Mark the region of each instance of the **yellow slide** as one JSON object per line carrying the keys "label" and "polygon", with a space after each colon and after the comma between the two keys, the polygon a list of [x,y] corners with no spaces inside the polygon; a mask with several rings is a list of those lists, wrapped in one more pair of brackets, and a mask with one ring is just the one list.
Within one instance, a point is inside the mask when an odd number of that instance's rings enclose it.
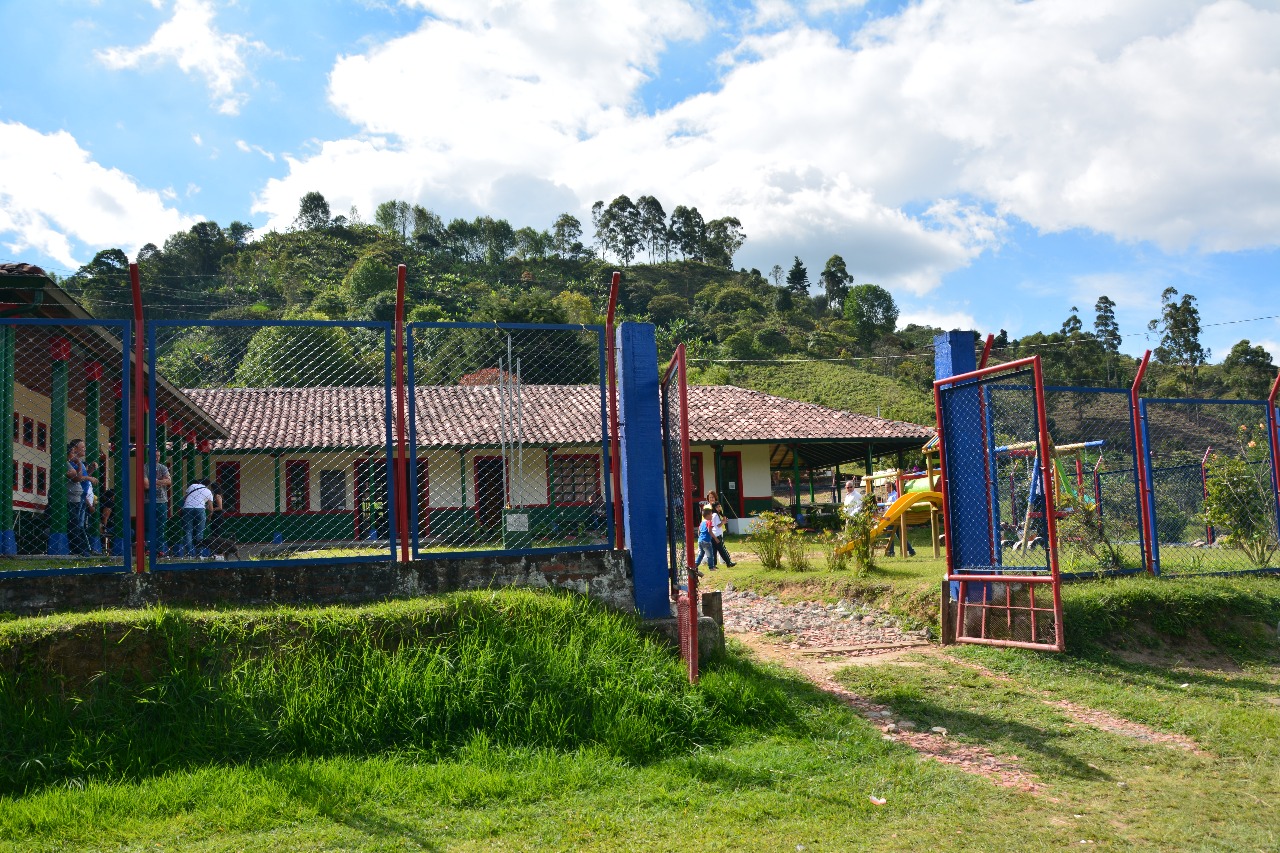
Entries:
{"label": "yellow slide", "polygon": [[[870,536],[873,540],[898,521],[905,513],[909,525],[927,523],[933,507],[942,508],[942,495],[938,491],[922,491],[903,494],[890,505],[872,528]],[[841,547],[837,553],[845,553],[853,549],[852,542]],[[915,506],[922,503],[927,505],[922,507]]]}

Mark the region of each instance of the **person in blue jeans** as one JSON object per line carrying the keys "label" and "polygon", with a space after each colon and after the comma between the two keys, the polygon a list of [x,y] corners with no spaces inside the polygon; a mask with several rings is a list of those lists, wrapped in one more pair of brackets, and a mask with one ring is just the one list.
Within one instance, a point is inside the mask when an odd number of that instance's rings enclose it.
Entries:
{"label": "person in blue jeans", "polygon": [[213,494],[204,480],[197,480],[188,486],[184,497],[183,512],[184,554],[189,557],[197,556],[196,548],[204,541],[206,520],[213,503]]}
{"label": "person in blue jeans", "polygon": [[712,521],[713,509],[709,506],[704,505],[702,509],[702,521],[698,530],[698,538],[699,552],[695,562],[695,568],[700,565],[705,556],[710,570],[716,570],[717,554],[714,534],[712,527]]}

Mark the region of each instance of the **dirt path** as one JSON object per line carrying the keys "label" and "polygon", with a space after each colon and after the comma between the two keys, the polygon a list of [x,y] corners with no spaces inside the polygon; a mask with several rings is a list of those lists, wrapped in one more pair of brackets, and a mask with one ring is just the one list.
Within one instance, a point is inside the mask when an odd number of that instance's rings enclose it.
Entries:
{"label": "dirt path", "polygon": [[726,633],[748,646],[759,657],[796,671],[812,683],[876,723],[887,740],[904,743],[921,754],[987,779],[1000,786],[1039,794],[1045,788],[1033,775],[1017,766],[1016,758],[997,755],[984,748],[951,740],[945,728],[918,732],[913,721],[896,717],[887,706],[876,704],[846,689],[833,678],[836,671],[850,665],[874,665],[912,653],[934,653],[937,648],[928,641],[927,632],[905,630],[890,614],[842,601],[832,606],[815,601],[783,604],[776,597],[729,589],[722,593]]}
{"label": "dirt path", "polygon": [[[954,741],[941,726],[919,732],[914,721],[898,717],[886,706],[873,703],[847,689],[833,678],[837,671],[850,665],[876,665],[911,654],[940,654],[939,648],[930,642],[927,631],[905,630],[891,614],[845,601],[834,604],[802,601],[785,605],[775,596],[735,590],[731,586],[722,592],[725,632],[749,647],[758,657],[796,671],[820,689],[867,717],[880,728],[886,740],[904,743],[921,754],[992,781],[997,785],[1039,794],[1047,789],[1034,775],[1019,766],[1017,757],[997,755],[981,746]],[[1028,690],[1067,715],[1078,724],[1199,755],[1208,755],[1196,742],[1184,736],[1159,731],[1115,715],[1056,698],[1040,691]],[[1012,681],[977,664],[948,657],[949,662],[975,669],[995,682]],[[899,660],[897,665],[910,666],[912,662]]]}

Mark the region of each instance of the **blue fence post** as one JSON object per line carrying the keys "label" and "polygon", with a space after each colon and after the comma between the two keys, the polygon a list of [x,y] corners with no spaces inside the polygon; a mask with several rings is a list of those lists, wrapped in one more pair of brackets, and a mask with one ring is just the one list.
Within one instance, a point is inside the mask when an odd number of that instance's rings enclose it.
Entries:
{"label": "blue fence post", "polygon": [[[943,425],[945,429],[946,469],[948,483],[981,482],[985,479],[990,456],[985,445],[981,386],[950,392],[946,397],[946,410]],[[952,502],[948,505],[952,518],[947,545],[948,564],[953,571],[972,566],[986,566],[990,564],[995,545],[990,524],[956,524],[956,517],[965,510]],[[943,379],[977,370],[974,332],[954,330],[935,337],[935,379]],[[959,582],[951,582],[951,596],[953,600],[959,597]],[[991,512],[989,505],[981,511]]]}
{"label": "blue fence post", "polygon": [[663,475],[658,357],[654,325],[645,323],[625,322],[616,327],[617,381],[619,392],[619,418],[620,470],[625,538],[632,559],[635,605],[643,618],[665,618],[671,615],[668,579],[665,482]]}

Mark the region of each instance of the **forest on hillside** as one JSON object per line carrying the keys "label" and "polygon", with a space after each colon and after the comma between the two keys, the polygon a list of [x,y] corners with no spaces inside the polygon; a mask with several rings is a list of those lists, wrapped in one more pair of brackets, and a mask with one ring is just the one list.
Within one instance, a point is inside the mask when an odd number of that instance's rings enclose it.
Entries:
{"label": "forest on hillside", "polygon": [[[243,222],[201,222],[138,252],[146,314],[152,319],[305,319],[388,320],[394,316],[396,265],[407,265],[409,320],[472,320],[502,322],[597,323],[604,319],[611,271],[621,268],[620,318],[656,323],[661,359],[684,342],[699,382],[726,382],[866,413],[919,421],[931,420],[932,344],[937,328],[900,324],[894,295],[876,284],[858,281],[841,255],[832,255],[814,272],[797,256],[766,271],[733,267],[733,258],[748,238],[736,217],[706,220],[696,207],[676,205],[669,214],[652,195],[595,203],[587,225],[565,212],[543,231],[486,216],[445,222],[427,208],[394,199],[381,203],[369,223],[355,210],[335,216],[320,192],[304,195],[291,228],[259,234]],[[1242,339],[1218,365],[1200,343],[1200,317],[1194,296],[1168,288],[1149,329],[1159,341],[1146,388],[1160,395],[1255,398],[1265,396],[1277,370],[1266,350]],[[996,362],[1038,353],[1050,384],[1128,387],[1137,361],[1119,351],[1122,340],[1111,299],[1101,293],[1089,312],[1073,308],[1061,324],[1015,339],[999,329],[992,354]],[[210,377],[235,385],[251,342],[230,347],[218,334],[195,328],[164,338],[166,368],[180,384],[194,384]],[[59,283],[97,317],[129,317],[128,257],[120,249],[107,249]],[[271,376],[255,366],[254,383],[307,384],[306,375]],[[351,363],[345,381],[364,381],[359,349],[334,356]]]}

